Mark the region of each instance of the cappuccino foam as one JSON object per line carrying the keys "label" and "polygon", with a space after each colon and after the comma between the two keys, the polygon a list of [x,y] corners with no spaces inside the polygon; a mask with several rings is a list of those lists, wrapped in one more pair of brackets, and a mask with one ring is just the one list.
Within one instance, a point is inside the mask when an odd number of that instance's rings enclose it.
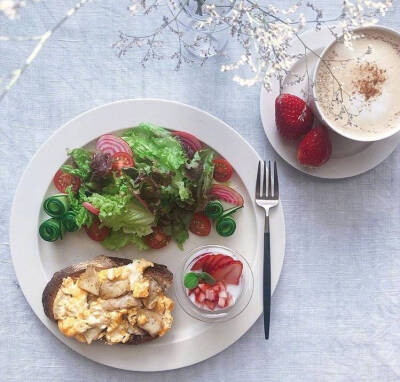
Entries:
{"label": "cappuccino foam", "polygon": [[400,38],[394,34],[377,28],[371,28],[367,30],[354,32],[351,47],[347,47],[342,40],[335,42],[325,54],[316,74],[315,89],[321,112],[329,124],[355,138],[364,139],[372,139],[400,126]]}

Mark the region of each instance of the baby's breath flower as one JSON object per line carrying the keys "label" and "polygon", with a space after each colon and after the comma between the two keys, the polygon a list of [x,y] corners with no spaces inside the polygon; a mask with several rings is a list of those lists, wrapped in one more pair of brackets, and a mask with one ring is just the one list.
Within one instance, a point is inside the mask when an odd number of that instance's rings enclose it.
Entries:
{"label": "baby's breath flower", "polygon": [[19,9],[25,6],[26,2],[25,1],[13,0],[0,0],[0,13],[3,13],[4,16],[10,19],[14,19],[18,17],[18,13]]}
{"label": "baby's breath flower", "polygon": [[[230,8],[229,12],[221,12],[221,0],[154,0],[152,4],[147,4],[147,0],[131,0],[131,7],[140,8],[143,14],[147,14],[156,9],[161,2],[167,2],[170,13],[163,23],[156,28],[152,34],[145,36],[131,36],[121,33],[120,38],[114,45],[119,56],[126,54],[129,48],[145,49],[141,63],[145,66],[150,59],[169,59],[177,61],[175,69],[179,69],[182,63],[194,63],[186,51],[198,50],[206,44],[207,48],[201,48],[202,59],[201,64],[217,52],[211,33],[221,27],[228,31],[232,40],[242,49],[239,58],[221,66],[221,72],[234,72],[232,80],[242,86],[251,86],[260,83],[269,91],[273,89],[273,85],[277,80],[281,85],[295,62],[308,54],[319,55],[302,40],[300,33],[306,26],[312,26],[318,32],[325,24],[335,38],[343,37],[344,45],[351,47],[354,28],[377,23],[379,17],[383,16],[392,5],[392,0],[338,0],[338,16],[333,19],[325,19],[322,11],[309,1],[304,2],[300,1],[287,8],[279,8],[271,4],[263,5],[256,0],[225,0],[225,4]],[[190,1],[197,2],[197,16],[202,16],[193,23],[193,30],[205,33],[197,35],[191,42],[185,30],[180,27],[180,15]],[[164,47],[160,36],[166,33],[174,33],[177,41],[177,50],[170,55],[160,52],[156,49]],[[340,83],[332,99],[332,103],[339,103],[339,111],[337,118],[347,115],[350,125],[353,117],[342,104],[343,90]],[[311,84],[307,67],[305,74],[292,74],[291,84],[299,84],[307,77],[307,92]],[[300,42],[304,49],[303,53],[293,54],[291,48],[293,41]],[[335,81],[333,72],[330,72]]]}

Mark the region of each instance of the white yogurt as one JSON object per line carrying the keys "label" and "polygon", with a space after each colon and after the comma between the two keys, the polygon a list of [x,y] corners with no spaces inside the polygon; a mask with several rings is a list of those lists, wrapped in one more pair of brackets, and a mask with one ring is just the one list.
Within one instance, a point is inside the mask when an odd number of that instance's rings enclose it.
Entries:
{"label": "white yogurt", "polygon": [[[189,296],[189,289],[186,289],[186,293],[193,304],[202,309],[209,311],[220,311],[228,309],[234,305],[238,299],[242,292],[243,286],[243,273],[238,285],[230,284],[225,283],[226,287],[226,292],[231,296],[231,300],[228,306],[223,308],[217,305],[213,310],[210,309],[205,305],[197,303],[195,299],[195,294],[193,293]],[[206,252],[203,250],[195,254],[194,258],[186,272],[192,272],[190,268],[191,268],[198,259],[202,257],[202,255],[211,254],[215,255],[220,254],[229,256],[235,260],[240,260],[230,253],[220,249],[222,248],[215,248],[215,252],[211,247],[210,251]],[[199,271],[193,271],[196,272],[201,272]]]}
{"label": "white yogurt", "polygon": [[[226,290],[229,294],[231,296],[231,300],[228,306],[223,308],[222,308],[217,305],[214,309],[214,310],[209,309],[206,305],[203,305],[196,302],[194,293],[193,292],[190,296],[188,295],[188,296],[191,302],[198,307],[205,310],[212,311],[219,311],[228,309],[235,304],[240,295],[242,291],[242,282],[240,282],[239,285],[227,284],[226,285]],[[187,294],[190,292],[187,288]]]}

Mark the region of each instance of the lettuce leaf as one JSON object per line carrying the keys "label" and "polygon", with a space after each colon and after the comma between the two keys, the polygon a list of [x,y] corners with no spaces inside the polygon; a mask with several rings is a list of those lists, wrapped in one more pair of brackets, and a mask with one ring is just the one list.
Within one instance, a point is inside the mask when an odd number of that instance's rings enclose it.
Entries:
{"label": "lettuce leaf", "polygon": [[100,180],[96,179],[93,166],[93,153],[85,149],[75,149],[68,152],[74,163],[62,166],[62,170],[72,175],[79,176],[82,180],[79,192],[74,194],[70,189],[68,195],[72,210],[76,213],[77,224],[91,226],[94,216],[81,205],[85,200],[100,210],[99,218],[103,225],[111,229],[110,234],[102,243],[106,249],[116,250],[133,243],[138,249],[148,249],[143,237],[153,232],[152,227],[159,225],[170,235],[181,249],[189,236],[188,229],[190,218],[195,211],[203,209],[208,200],[208,196],[213,180],[213,163],[214,153],[210,148],[205,148],[195,153],[192,159],[188,157],[179,140],[168,130],[155,125],[143,123],[136,127],[125,131],[122,137],[132,148],[136,164],[134,168],[125,169],[120,173],[111,173]]}
{"label": "lettuce leaf", "polygon": [[180,249],[182,250],[184,249],[183,244],[189,237],[189,234],[187,229],[183,226],[173,226],[172,233],[172,237],[177,244]]}
{"label": "lettuce leaf", "polygon": [[71,185],[67,189],[67,197],[70,204],[70,210],[76,213],[76,222],[79,228],[85,225],[91,226],[93,219],[93,215],[84,207],[82,205],[86,198],[83,188],[81,187],[78,194],[74,193]]}
{"label": "lettuce leaf", "polygon": [[73,160],[75,166],[69,165],[65,165],[61,166],[62,171],[69,174],[80,177],[83,180],[87,180],[91,174],[91,170],[90,165],[92,158],[92,152],[82,148],[77,148],[69,151],[68,153]]}
{"label": "lettuce leaf", "polygon": [[178,170],[184,166],[188,158],[181,145],[177,139],[167,130],[156,125],[141,123],[140,125],[125,132],[122,137],[130,146],[134,152],[135,161],[139,162],[143,162],[148,165],[150,160],[159,171],[166,173],[170,171]]}
{"label": "lettuce leaf", "polygon": [[138,250],[145,250],[149,248],[142,238],[135,234],[129,233],[131,234],[125,233],[121,230],[117,231],[111,231],[107,238],[101,242],[104,247],[110,250],[118,250],[130,244],[134,244]]}
{"label": "lettuce leaf", "polygon": [[167,130],[161,127],[150,124],[142,124],[125,132],[122,137],[131,147],[134,153],[137,168],[141,171],[149,175],[155,172],[172,175],[171,182],[168,187],[168,192],[172,194],[175,198],[190,203],[195,203],[191,191],[191,185],[190,181],[186,176],[186,165],[188,158],[186,153],[177,139]]}
{"label": "lettuce leaf", "polygon": [[185,181],[185,180],[181,174],[176,174],[172,179],[171,185],[178,193],[179,197],[182,201],[186,201],[193,200],[192,195],[190,189]]}
{"label": "lettuce leaf", "polygon": [[214,167],[213,163],[214,153],[211,149],[204,149],[199,152],[200,159],[201,157],[203,164],[203,171],[197,184],[197,204],[200,209],[204,208],[205,205],[208,200],[208,196],[213,180],[213,175]]}
{"label": "lettuce leaf", "polygon": [[[180,216],[175,216],[171,224],[164,227],[164,232],[168,235],[172,237],[172,238],[177,244],[180,249],[183,250],[183,244],[189,237],[188,227],[188,223],[184,217]],[[187,216],[190,218],[189,214]]]}
{"label": "lettuce leaf", "polygon": [[132,185],[130,182],[128,177],[124,175],[119,176],[115,172],[110,182],[104,186],[102,188],[102,193],[111,194],[115,195],[118,194],[124,195],[128,195],[131,193]]}
{"label": "lettuce leaf", "polygon": [[187,178],[193,181],[197,181],[200,177],[202,173],[203,169],[203,163],[200,156],[198,151],[197,151],[190,162],[186,164],[185,170],[185,174]]}
{"label": "lettuce leaf", "polygon": [[133,233],[141,237],[152,233],[151,227],[155,220],[154,215],[144,206],[138,200],[132,199],[132,195],[101,195],[96,193],[88,197],[88,201],[101,211],[98,216],[103,224],[115,231],[121,230],[125,233]]}

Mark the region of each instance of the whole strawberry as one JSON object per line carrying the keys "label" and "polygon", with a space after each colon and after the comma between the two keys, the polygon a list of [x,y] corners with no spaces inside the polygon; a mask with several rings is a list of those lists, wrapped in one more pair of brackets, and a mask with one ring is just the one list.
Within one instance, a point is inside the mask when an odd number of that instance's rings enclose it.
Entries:
{"label": "whole strawberry", "polygon": [[277,128],[282,137],[293,140],[297,139],[308,132],[311,128],[314,120],[314,116],[312,111],[308,105],[300,98],[294,95],[284,93],[278,96],[275,101],[275,119]]}
{"label": "whole strawberry", "polygon": [[332,146],[329,134],[327,128],[322,126],[316,126],[306,134],[300,142],[298,146],[297,153],[297,158],[300,164],[307,166],[318,167],[324,164],[330,157],[332,150]]}

